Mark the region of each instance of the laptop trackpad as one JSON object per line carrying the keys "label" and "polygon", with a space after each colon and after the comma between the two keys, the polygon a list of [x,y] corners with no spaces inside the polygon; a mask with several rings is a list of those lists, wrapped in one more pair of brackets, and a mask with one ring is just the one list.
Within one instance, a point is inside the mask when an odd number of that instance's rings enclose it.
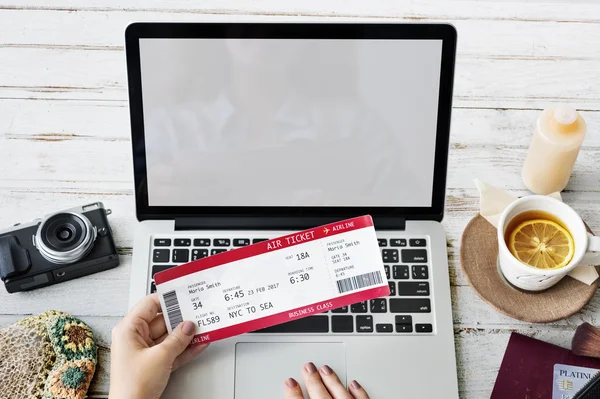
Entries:
{"label": "laptop trackpad", "polygon": [[294,377],[304,387],[301,370],[304,364],[312,361],[318,368],[325,364],[329,365],[337,374],[343,383],[346,384],[346,372],[345,349],[343,343],[236,343],[235,385],[235,399],[283,398],[283,384],[287,378]]}

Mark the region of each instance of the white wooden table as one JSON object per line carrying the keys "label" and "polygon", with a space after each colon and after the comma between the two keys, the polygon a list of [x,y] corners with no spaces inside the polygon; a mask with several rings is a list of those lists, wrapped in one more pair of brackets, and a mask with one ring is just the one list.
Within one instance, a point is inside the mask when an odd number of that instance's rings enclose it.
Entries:
{"label": "white wooden table", "polygon": [[449,21],[457,27],[459,37],[445,225],[447,229],[460,392],[463,398],[489,398],[511,330],[568,347],[575,328],[584,320],[600,326],[600,294],[576,316],[556,323],[536,325],[516,321],[497,313],[483,302],[467,284],[459,265],[460,233],[478,208],[478,196],[472,180],[476,176],[520,195],[526,192],[519,175],[536,117],[542,108],[564,101],[578,107],[587,121],[590,130],[563,199],[577,209],[593,229],[600,232],[600,4],[589,1],[508,2],[467,0],[463,1],[303,0],[200,0],[0,0],[0,227],[26,221],[63,208],[100,200],[113,210],[112,223],[122,263],[113,270],[33,292],[9,295],[0,287],[0,327],[51,308],[65,310],[91,324],[101,343],[99,368],[90,393],[93,398],[106,396],[108,385],[108,351],[111,329],[126,312],[135,219],[123,35],[124,28],[130,21],[151,20],[187,21],[210,20],[273,19],[340,20],[355,18],[400,22]]}

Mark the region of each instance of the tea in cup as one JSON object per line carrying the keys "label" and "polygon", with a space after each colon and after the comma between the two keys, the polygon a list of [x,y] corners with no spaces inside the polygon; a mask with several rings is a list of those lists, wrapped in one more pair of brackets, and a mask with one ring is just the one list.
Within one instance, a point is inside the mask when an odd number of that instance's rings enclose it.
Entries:
{"label": "tea in cup", "polygon": [[586,254],[590,252],[600,252],[600,237],[588,235],[585,225],[580,217],[571,207],[560,201],[550,197],[533,195],[521,198],[508,206],[501,215],[498,227],[499,263],[502,274],[513,285],[524,290],[537,291],[546,289],[557,283],[573,269],[579,265]]}

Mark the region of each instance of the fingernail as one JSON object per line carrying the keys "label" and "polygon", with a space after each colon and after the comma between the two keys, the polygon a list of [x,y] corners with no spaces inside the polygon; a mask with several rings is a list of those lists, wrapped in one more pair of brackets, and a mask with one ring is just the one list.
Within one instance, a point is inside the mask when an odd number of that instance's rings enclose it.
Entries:
{"label": "fingernail", "polygon": [[321,372],[326,375],[330,375],[334,372],[333,371],[329,366],[325,365],[321,367]]}
{"label": "fingernail", "polygon": [[186,335],[191,335],[195,333],[195,326],[193,322],[189,321],[184,321],[182,327],[182,332]]}
{"label": "fingernail", "polygon": [[298,386],[298,383],[292,378],[290,378],[285,381],[286,385],[290,388],[294,388]]}
{"label": "fingernail", "polygon": [[352,388],[358,390],[362,388],[360,384],[355,380],[353,380],[350,385],[351,385]]}
{"label": "fingernail", "polygon": [[316,366],[311,362],[310,362],[305,365],[305,370],[309,373],[313,373],[317,371]]}

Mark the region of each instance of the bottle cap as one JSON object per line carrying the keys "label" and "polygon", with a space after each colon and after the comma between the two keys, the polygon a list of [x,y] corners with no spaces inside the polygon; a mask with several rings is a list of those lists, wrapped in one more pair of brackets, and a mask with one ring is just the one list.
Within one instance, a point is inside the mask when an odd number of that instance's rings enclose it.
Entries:
{"label": "bottle cap", "polygon": [[570,106],[565,104],[561,104],[555,108],[553,115],[555,120],[560,124],[567,125],[573,124],[577,120],[577,116],[578,116],[577,112],[574,108]]}

